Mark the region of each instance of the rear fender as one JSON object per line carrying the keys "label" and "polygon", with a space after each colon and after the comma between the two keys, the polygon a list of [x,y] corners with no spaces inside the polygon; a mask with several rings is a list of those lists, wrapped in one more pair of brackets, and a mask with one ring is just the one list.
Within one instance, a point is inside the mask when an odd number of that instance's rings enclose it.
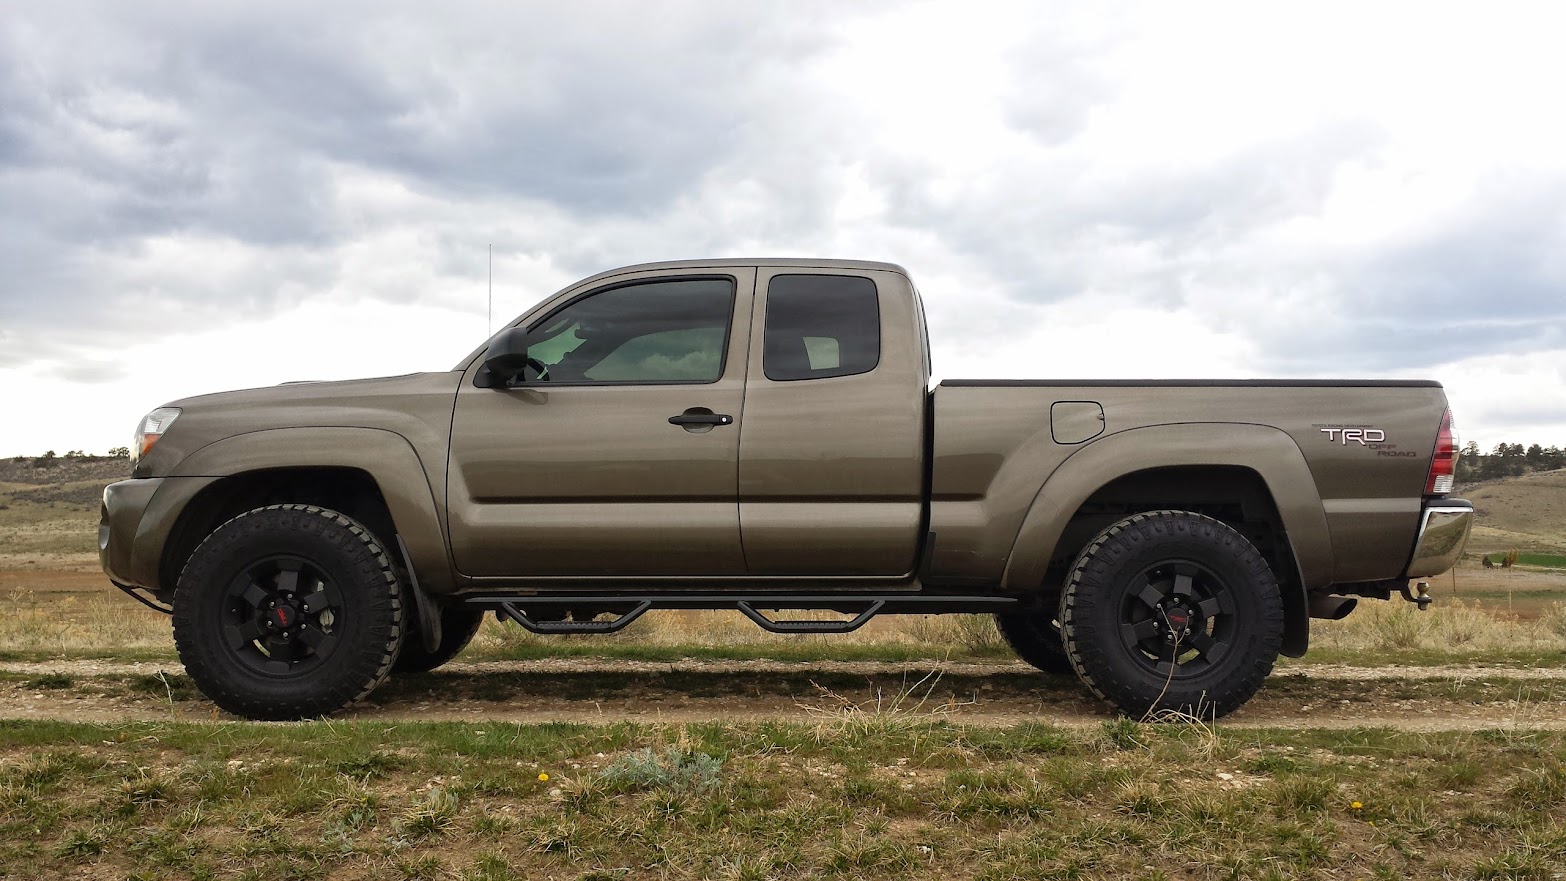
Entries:
{"label": "rear fender", "polygon": [[1066,459],[1043,484],[1025,516],[1010,553],[1002,582],[1008,591],[1026,592],[1041,584],[1062,535],[1077,510],[1102,487],[1123,476],[1148,469],[1191,466],[1242,467],[1258,473],[1272,496],[1298,571],[1296,595],[1283,597],[1291,624],[1285,651],[1303,653],[1307,636],[1306,592],[1332,583],[1332,548],[1324,507],[1303,453],[1285,431],[1254,424],[1197,423],[1152,426],[1124,431],[1090,443]]}

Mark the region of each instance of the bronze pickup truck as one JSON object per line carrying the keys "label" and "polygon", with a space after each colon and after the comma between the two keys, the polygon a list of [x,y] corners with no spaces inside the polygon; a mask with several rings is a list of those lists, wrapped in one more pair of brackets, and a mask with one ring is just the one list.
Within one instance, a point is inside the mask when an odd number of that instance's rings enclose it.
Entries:
{"label": "bronze pickup truck", "polygon": [[344,382],[301,383],[180,400],[149,413],[135,436],[133,477],[104,491],[99,541],[103,567],[116,586],[172,616],[177,651],[194,681],[218,706],[248,718],[303,718],[334,712],[362,698],[393,672],[434,669],[462,650],[489,611],[540,634],[615,632],[649,609],[736,609],[766,629],[786,633],[850,632],[877,614],[988,613],[1021,658],[1049,673],[1069,673],[1128,716],[1223,715],[1247,702],[1282,655],[1305,653],[1311,618],[1342,618],[1360,597],[1429,599],[1409,581],[1442,573],[1459,558],[1471,527],[1472,505],[1451,498],[1455,444],[1444,392],[1436,382],[1335,380],[945,381],[933,388],[921,298],[904,269],[885,263],[799,259],[691,261],[634,266],[599,274],[553,294],[448,371]]}

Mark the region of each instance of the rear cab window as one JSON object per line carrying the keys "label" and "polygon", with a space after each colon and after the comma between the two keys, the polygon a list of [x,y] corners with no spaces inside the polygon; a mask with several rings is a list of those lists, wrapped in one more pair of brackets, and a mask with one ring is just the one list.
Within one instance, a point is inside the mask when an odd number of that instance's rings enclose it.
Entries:
{"label": "rear cab window", "polygon": [[871,372],[879,363],[881,342],[879,308],[876,284],[871,279],[857,276],[805,274],[774,275],[768,286],[764,334],[763,370],[767,380],[790,381],[849,376]]}

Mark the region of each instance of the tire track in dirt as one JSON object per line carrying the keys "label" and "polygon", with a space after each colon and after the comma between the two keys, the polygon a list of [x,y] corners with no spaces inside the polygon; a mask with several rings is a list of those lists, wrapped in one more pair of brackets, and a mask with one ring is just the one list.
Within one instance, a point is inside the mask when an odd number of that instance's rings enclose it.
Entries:
{"label": "tire track in dirt", "polygon": [[[852,662],[696,661],[661,662],[556,659],[540,661],[455,663],[435,673],[393,680],[337,719],[367,721],[569,722],[595,724],[777,721],[828,724],[876,715],[987,726],[1042,723],[1073,727],[1093,727],[1114,716],[1072,679],[1040,675],[1025,665]],[[1413,668],[1298,665],[1275,672],[1255,699],[1221,723],[1227,727],[1353,728],[1388,727],[1417,731],[1549,728],[1566,730],[1566,669],[1463,666]],[[107,723],[138,721],[222,722],[235,719],[198,695],[175,662],[65,661],[0,663],[0,718]]]}

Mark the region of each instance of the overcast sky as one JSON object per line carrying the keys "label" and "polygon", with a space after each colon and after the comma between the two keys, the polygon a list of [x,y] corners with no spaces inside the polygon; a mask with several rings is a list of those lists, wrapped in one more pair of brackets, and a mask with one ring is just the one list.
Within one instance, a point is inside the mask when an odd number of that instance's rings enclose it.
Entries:
{"label": "overcast sky", "polygon": [[1464,439],[1566,444],[1566,66],[1558,4],[1231,3],[455,3],[25,3],[0,0],[0,455],[127,445],[138,417],[169,399],[229,388],[448,368],[486,337],[486,248],[493,244],[496,323],[581,276],[626,263],[693,257],[759,255],[877,258],[907,265],[925,296],[940,377],[1419,377],[1445,382]]}

